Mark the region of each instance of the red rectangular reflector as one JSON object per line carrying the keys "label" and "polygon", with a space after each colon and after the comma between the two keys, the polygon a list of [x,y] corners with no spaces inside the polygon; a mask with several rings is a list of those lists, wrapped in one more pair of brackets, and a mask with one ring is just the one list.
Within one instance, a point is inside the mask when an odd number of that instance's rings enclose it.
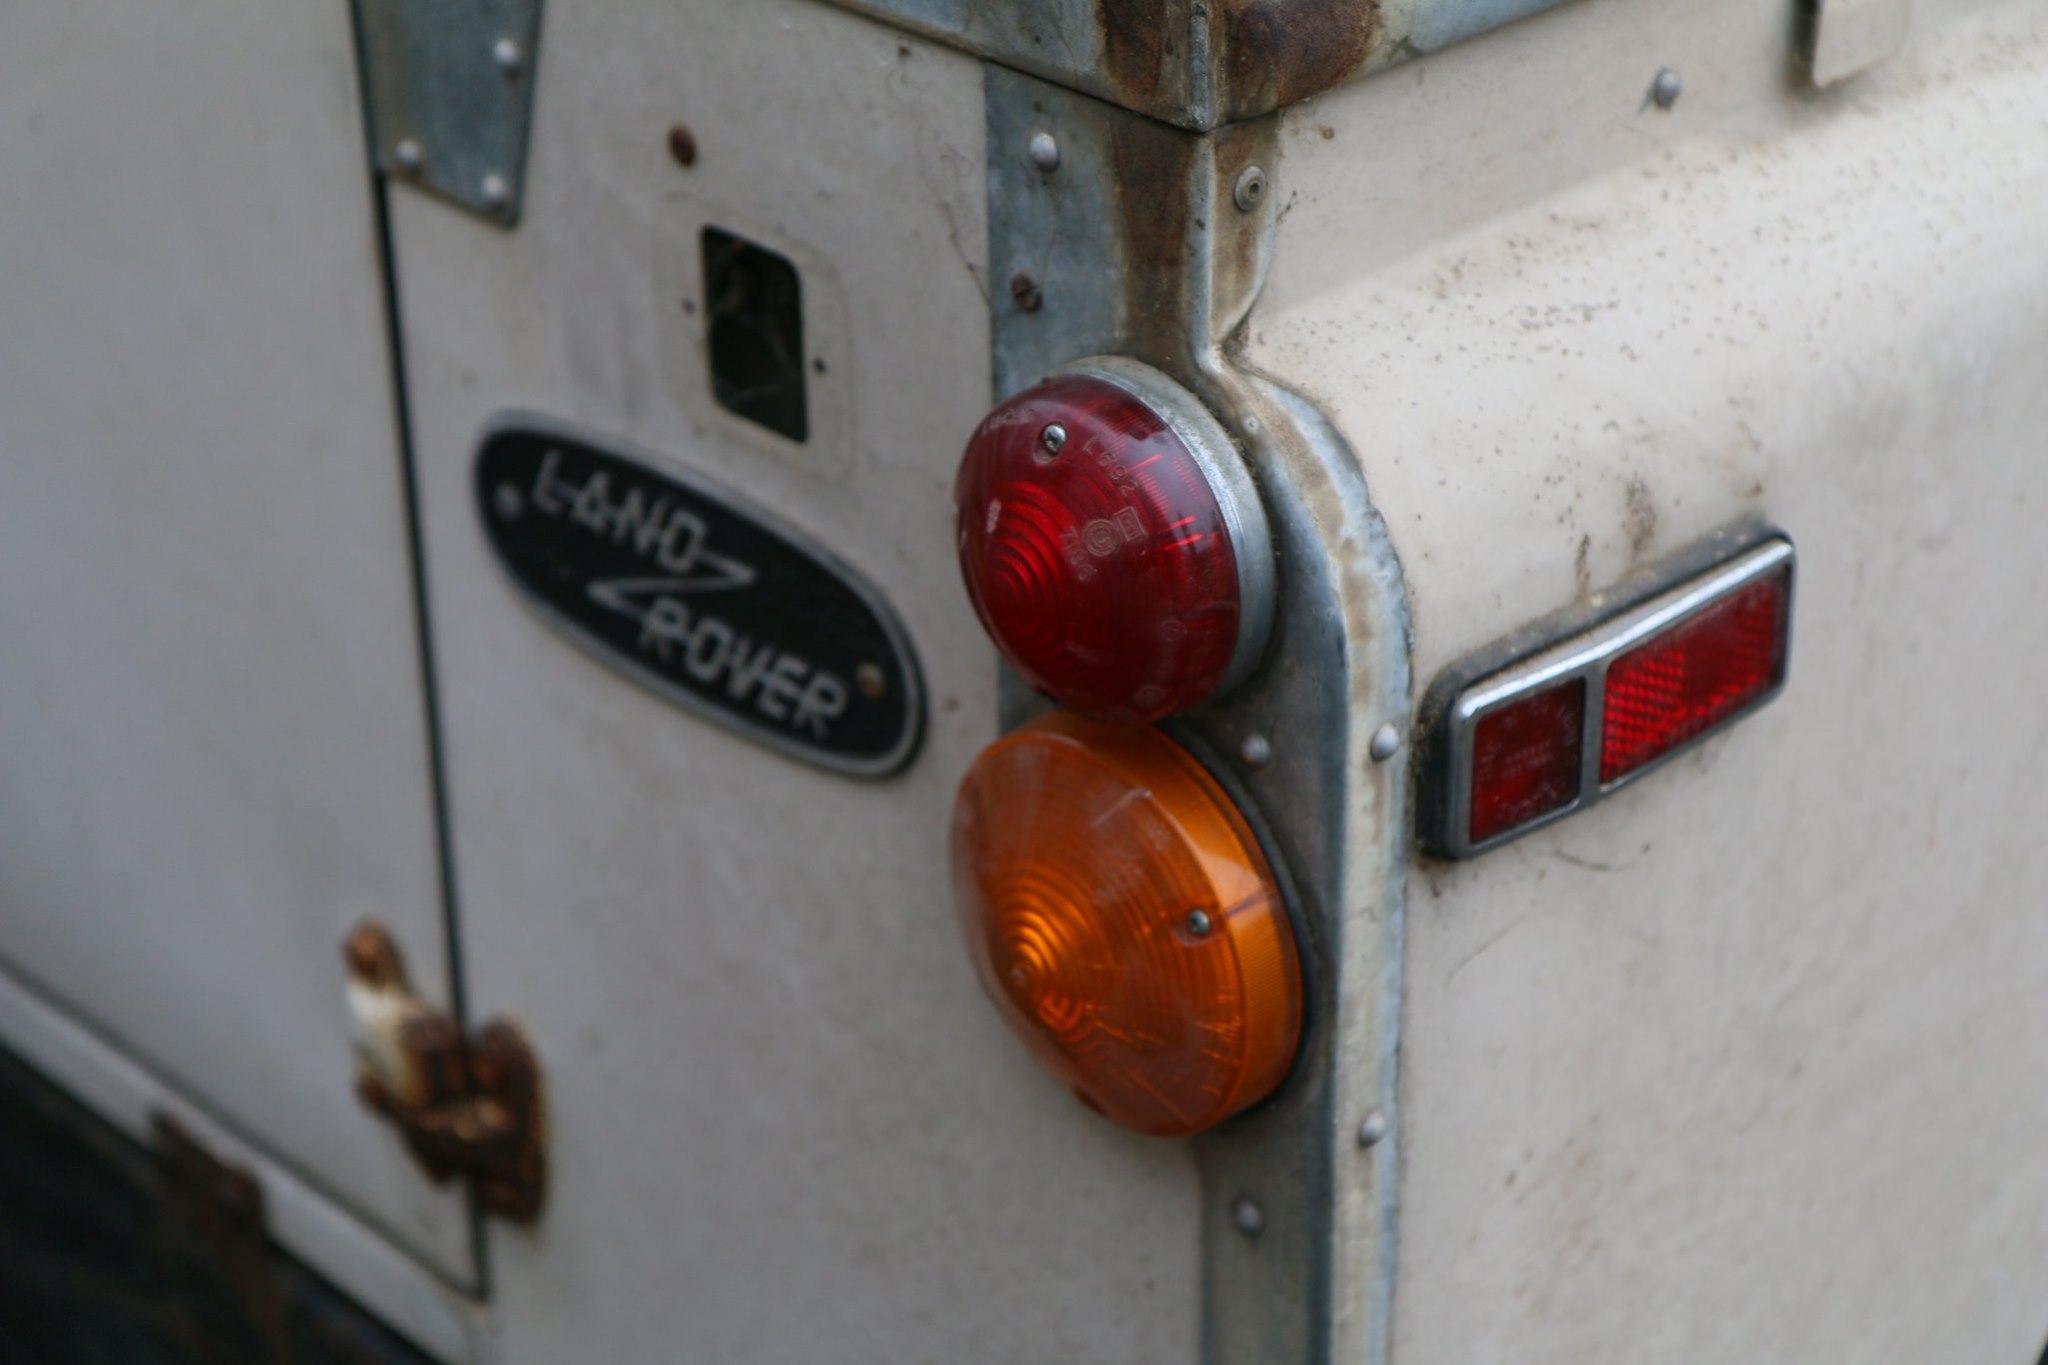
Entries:
{"label": "red rectangular reflector", "polygon": [[1613,661],[1606,673],[1599,777],[1603,786],[1623,778],[1738,713],[1770,692],[1783,679],[1786,656],[1790,572],[1783,568],[1676,623]]}
{"label": "red rectangular reflector", "polygon": [[1570,804],[1580,791],[1586,680],[1577,678],[1489,711],[1477,722],[1473,739],[1473,762],[1467,839],[1474,845],[1483,843]]}

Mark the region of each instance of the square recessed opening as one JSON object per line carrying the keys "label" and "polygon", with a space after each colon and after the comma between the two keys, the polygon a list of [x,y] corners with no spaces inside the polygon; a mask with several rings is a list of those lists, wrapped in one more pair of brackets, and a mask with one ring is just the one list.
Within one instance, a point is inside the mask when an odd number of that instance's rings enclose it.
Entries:
{"label": "square recessed opening", "polygon": [[708,347],[713,391],[720,406],[793,441],[804,442],[809,437],[800,275],[792,262],[780,254],[723,230],[706,226],[701,235]]}

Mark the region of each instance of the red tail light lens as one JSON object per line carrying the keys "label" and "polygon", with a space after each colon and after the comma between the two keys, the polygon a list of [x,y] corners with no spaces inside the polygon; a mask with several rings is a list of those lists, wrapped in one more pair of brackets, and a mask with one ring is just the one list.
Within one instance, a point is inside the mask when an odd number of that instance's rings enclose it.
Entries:
{"label": "red tail light lens", "polygon": [[1251,481],[1226,434],[1199,403],[1164,377],[1128,362],[1092,360],[1003,402],[983,421],[968,443],[956,481],[957,540],[963,576],[977,614],[1003,654],[1028,684],[1087,717],[1124,722],[1154,721],[1202,700],[1247,671],[1263,641],[1271,602],[1271,545]]}
{"label": "red tail light lens", "polygon": [[1603,785],[1621,779],[1741,711],[1783,681],[1790,574],[1788,568],[1752,584],[1676,624],[1614,660],[1606,674],[1600,775]]}

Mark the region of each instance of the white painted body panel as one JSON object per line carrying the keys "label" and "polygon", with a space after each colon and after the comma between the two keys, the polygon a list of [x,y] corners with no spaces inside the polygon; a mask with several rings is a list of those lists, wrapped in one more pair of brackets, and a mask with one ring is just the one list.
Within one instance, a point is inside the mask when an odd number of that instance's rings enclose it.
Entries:
{"label": "white painted body panel", "polygon": [[[303,1186],[458,1281],[472,1274],[468,1218],[458,1194],[431,1188],[348,1090],[347,1009],[337,987],[340,937],[357,917],[382,917],[406,940],[422,990],[445,1004],[446,967],[412,582],[375,241],[346,6],[215,3],[204,20],[189,8],[38,0],[0,13],[0,698],[0,967],[16,987],[72,1013],[166,1094],[284,1162]],[[88,1072],[95,1052],[64,1053]],[[67,1076],[86,1091],[105,1078]]]}
{"label": "white painted body panel", "polygon": [[[952,793],[968,760],[996,735],[994,658],[960,591],[953,555],[950,482],[959,442],[989,405],[981,68],[973,60],[832,9],[788,0],[548,7],[524,221],[508,236],[415,194],[393,200],[447,748],[465,966],[473,1012],[513,1014],[537,1042],[549,1080],[553,1190],[539,1231],[488,1230],[504,1361],[574,1360],[598,1344],[615,1360],[900,1362],[1196,1359],[1199,1250],[1196,1176],[1187,1148],[1124,1134],[1082,1110],[1028,1061],[980,996],[954,924],[944,862]],[[483,540],[470,483],[479,432],[507,408],[531,409],[662,455],[767,507],[844,555],[899,611],[920,654],[932,707],[924,752],[902,777],[874,784],[821,772],[704,723],[574,649],[525,605]],[[787,253],[803,272],[814,437],[797,447],[718,408],[702,353],[697,232],[709,221]],[[700,159],[687,173],[669,159],[666,131],[679,120],[695,131]]]}
{"label": "white painted body panel", "polygon": [[[1692,13],[1598,2],[1572,8],[1304,107],[1289,117],[1275,276],[1252,326],[1251,359],[1321,401],[1357,449],[1411,589],[1417,679],[1729,521],[1759,513],[1792,532],[1801,554],[1790,685],[1773,707],[1604,804],[1467,865],[1418,864],[1409,883],[1396,1362],[2032,1361],[2048,1324],[2048,1014],[2048,860],[2037,832],[2044,806],[2048,443],[2048,25],[2038,5],[1933,17],[1897,60],[1823,96],[1787,84],[1782,8],[1734,3]],[[1682,66],[1686,93],[1671,115],[1637,111],[1651,73]]]}

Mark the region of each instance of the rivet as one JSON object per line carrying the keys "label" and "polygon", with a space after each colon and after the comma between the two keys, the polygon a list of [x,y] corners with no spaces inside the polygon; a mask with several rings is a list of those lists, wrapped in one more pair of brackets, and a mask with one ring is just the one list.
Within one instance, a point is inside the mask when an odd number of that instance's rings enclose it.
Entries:
{"label": "rivet", "polygon": [[1262,767],[1272,759],[1272,747],[1267,737],[1259,733],[1254,733],[1247,736],[1240,746],[1239,755],[1242,762],[1249,767]]}
{"label": "rivet", "polygon": [[1263,1211],[1257,1202],[1247,1195],[1240,1195],[1233,1203],[1231,1212],[1234,1224],[1240,1233],[1248,1237],[1257,1237],[1263,1232],[1265,1225]]}
{"label": "rivet", "polygon": [[493,492],[493,506],[500,518],[508,521],[517,519],[523,514],[523,499],[520,491],[516,486],[509,484],[501,484]]}
{"label": "rivet", "polygon": [[1013,276],[1010,282],[1010,291],[1015,306],[1023,312],[1034,313],[1039,310],[1043,302],[1042,288],[1037,278],[1028,271],[1020,271]]}
{"label": "rivet", "polygon": [[1392,723],[1384,723],[1375,730],[1369,742],[1369,754],[1374,762],[1385,762],[1393,757],[1399,750],[1401,741],[1398,729]]}
{"label": "rivet", "polygon": [[1649,89],[1649,98],[1659,109],[1670,110],[1682,94],[1683,86],[1681,75],[1670,68],[1661,68],[1655,75]]}
{"label": "rivet", "polygon": [[492,49],[492,60],[499,69],[508,75],[517,75],[523,66],[523,53],[519,44],[510,37],[500,37],[494,43]]}
{"label": "rivet", "polygon": [[501,174],[489,173],[484,176],[480,184],[480,192],[483,202],[494,207],[501,207],[508,203],[510,198],[509,184]]}
{"label": "rivet", "polygon": [[868,699],[879,699],[886,691],[886,678],[880,666],[872,662],[865,662],[857,666],[855,673],[856,688]]}
{"label": "rivet", "polygon": [[1056,140],[1049,132],[1041,131],[1032,135],[1028,144],[1028,155],[1032,164],[1040,170],[1048,172],[1058,169],[1061,159],[1060,150]]}
{"label": "rivet", "polygon": [[1213,927],[1211,918],[1205,910],[1196,909],[1189,912],[1186,918],[1186,927],[1191,935],[1198,938],[1208,937]]}
{"label": "rivet", "polygon": [[1068,433],[1062,424],[1055,422],[1047,425],[1041,432],[1040,443],[1044,451],[1050,455],[1059,455],[1068,439]]}
{"label": "rivet", "polygon": [[1236,180],[1233,191],[1233,200],[1238,210],[1251,213],[1263,200],[1267,187],[1266,176],[1261,168],[1255,165],[1246,168]]}
{"label": "rivet", "polygon": [[404,172],[413,173],[419,171],[424,162],[424,152],[420,143],[415,139],[407,138],[399,141],[394,148],[394,161]]}
{"label": "rivet", "polygon": [[1366,1116],[1360,1125],[1357,1136],[1358,1145],[1363,1148],[1373,1148],[1387,1137],[1388,1127],[1387,1120],[1382,1112],[1375,1110]]}

